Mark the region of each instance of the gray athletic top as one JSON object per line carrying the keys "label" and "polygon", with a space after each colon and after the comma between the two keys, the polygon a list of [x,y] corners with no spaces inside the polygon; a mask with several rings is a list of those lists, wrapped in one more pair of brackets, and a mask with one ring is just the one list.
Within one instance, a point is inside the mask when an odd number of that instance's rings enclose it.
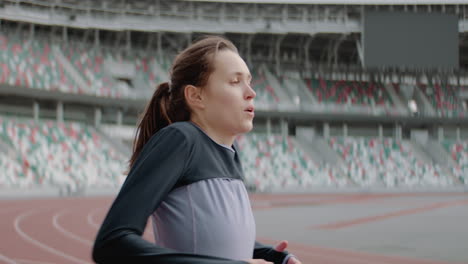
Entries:
{"label": "gray athletic top", "polygon": [[215,178],[201,181],[178,188],[170,193],[153,215],[153,224],[156,243],[160,246],[177,250],[183,252],[189,252],[240,260],[252,258],[255,241],[255,221],[253,216],[245,187],[241,180],[226,178]]}
{"label": "gray athletic top", "polygon": [[[191,122],[177,122],[158,131],[143,148],[120,191],[113,203],[98,233],[93,249],[93,259],[99,263],[160,263],[169,264],[204,263],[235,264],[246,263],[245,259],[258,258],[280,264],[287,261],[289,257],[287,252],[277,252],[270,246],[263,245],[255,241],[255,224],[248,195],[243,182],[243,172],[235,145],[231,148],[218,144]],[[153,218],[156,245],[141,239],[148,218],[151,214]]]}

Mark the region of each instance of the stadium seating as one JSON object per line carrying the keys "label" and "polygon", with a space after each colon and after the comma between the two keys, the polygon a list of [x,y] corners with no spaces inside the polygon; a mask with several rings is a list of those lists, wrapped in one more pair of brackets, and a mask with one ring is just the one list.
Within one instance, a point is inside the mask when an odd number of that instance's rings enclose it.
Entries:
{"label": "stadium seating", "polygon": [[446,149],[451,157],[458,165],[457,167],[454,167],[452,171],[457,178],[464,184],[467,185],[468,183],[468,141],[463,141],[445,140],[441,143]]}
{"label": "stadium seating", "polygon": [[64,55],[68,58],[72,65],[76,67],[77,71],[82,74],[87,83],[92,89],[95,94],[99,96],[120,98],[126,95],[114,88],[117,83],[105,74],[103,69],[104,59],[108,52],[94,48],[86,48],[79,45],[70,45],[62,48]]}
{"label": "stadium seating", "polygon": [[[98,133],[94,131],[88,126],[77,123],[60,123],[49,121],[36,122],[32,120],[22,119],[13,119],[5,117],[0,117],[0,138],[4,143],[9,145],[17,151],[17,164],[12,164],[7,177],[2,182],[13,185],[34,184],[64,187],[74,190],[84,187],[118,186],[121,182],[126,159],[105,141],[101,137]],[[9,162],[3,157],[1,162]],[[29,180],[23,181],[23,177]]]}
{"label": "stadium seating", "polygon": [[382,84],[370,82],[350,81],[341,80],[339,81],[328,81],[320,78],[318,79],[306,79],[305,81],[309,89],[314,95],[319,102],[343,104],[350,104],[370,106],[386,106],[390,107],[392,104],[391,100]]}
{"label": "stadium seating", "polygon": [[457,95],[457,91],[458,87],[454,87],[449,85],[442,85],[438,83],[432,85],[419,84],[418,87],[424,92],[431,103],[437,112],[438,116],[449,117],[463,117],[468,115],[465,109],[463,109],[461,100],[458,99]]}
{"label": "stadium seating", "polygon": [[247,182],[255,185],[258,190],[265,190],[300,187],[305,188],[313,186],[342,186],[346,184],[346,180],[337,176],[335,170],[324,164],[318,164],[312,160],[299,148],[291,137],[284,137],[277,135],[268,136],[263,134],[256,134],[253,133],[239,137],[237,141],[239,146],[241,158],[244,167],[246,180]]}
{"label": "stadium seating", "polygon": [[25,164],[20,164],[17,160],[10,158],[6,153],[0,153],[0,167],[2,172],[0,175],[0,188],[8,188],[12,187],[17,188],[24,188],[33,185],[34,181],[34,177],[32,172],[29,167]]}
{"label": "stadium seating", "polygon": [[256,93],[256,97],[255,101],[260,105],[265,105],[269,107],[273,107],[280,102],[280,98],[275,94],[274,90],[268,82],[263,72],[259,70],[252,70],[252,80],[251,85],[253,89],[254,89]]}
{"label": "stadium seating", "polygon": [[99,96],[119,98],[126,97],[135,97],[135,93],[129,86],[119,83],[110,76],[105,73],[104,68],[104,63],[105,59],[110,59],[115,62],[122,62],[131,63],[135,68],[135,76],[143,80],[144,85],[143,89],[156,87],[160,83],[168,80],[164,80],[159,76],[155,75],[151,65],[155,63],[155,59],[141,52],[133,52],[123,55],[119,52],[95,47],[87,47],[75,44],[67,47],[62,47],[62,51],[72,64],[76,68],[78,72],[83,73],[83,77],[92,89],[94,94]]}
{"label": "stadium seating", "polygon": [[64,92],[83,93],[72,79],[66,72],[62,66],[57,62],[49,44],[39,39],[31,39],[8,35],[0,34],[0,83],[11,85],[47,90],[56,90]]}
{"label": "stadium seating", "polygon": [[412,152],[411,146],[403,141],[396,140],[389,138],[380,139],[376,138],[350,137],[342,138],[329,138],[329,145],[342,156],[348,167],[348,177],[358,185],[363,186],[384,186],[388,187],[407,186],[447,186],[453,183],[450,177],[444,177],[440,167],[438,165],[422,163]]}

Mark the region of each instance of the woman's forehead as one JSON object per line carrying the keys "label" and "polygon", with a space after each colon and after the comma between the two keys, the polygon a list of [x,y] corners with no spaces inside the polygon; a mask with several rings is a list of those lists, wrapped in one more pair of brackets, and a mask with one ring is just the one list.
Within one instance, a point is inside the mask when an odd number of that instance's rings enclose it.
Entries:
{"label": "woman's forehead", "polygon": [[236,53],[229,50],[224,50],[217,53],[214,59],[214,64],[215,72],[226,75],[241,75],[250,76],[250,72],[244,60]]}

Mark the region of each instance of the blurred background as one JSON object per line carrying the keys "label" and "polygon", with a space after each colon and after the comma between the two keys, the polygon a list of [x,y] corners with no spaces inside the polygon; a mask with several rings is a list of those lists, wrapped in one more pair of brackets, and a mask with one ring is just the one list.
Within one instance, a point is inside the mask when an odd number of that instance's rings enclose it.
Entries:
{"label": "blurred background", "polygon": [[362,188],[392,189],[399,188],[464,188],[468,183],[468,37],[468,6],[461,1],[446,2],[428,1],[320,1],[308,0],[278,1],[219,1],[107,0],[103,1],[47,0],[1,0],[0,9],[0,191],[42,190],[71,194],[117,189],[123,181],[138,118],[157,85],[168,80],[168,72],[174,56],[193,41],[205,34],[223,35],[235,43],[253,73],[253,87],[257,93],[254,132],[239,138],[247,184],[252,191],[289,191],[321,189]]}
{"label": "blurred background", "polygon": [[[444,264],[467,263],[468,257],[468,196],[468,1],[332,0],[249,1],[245,0],[194,1],[168,0],[0,0],[0,234],[0,263],[38,264],[89,263],[93,239],[108,208],[124,180],[138,118],[159,83],[168,81],[169,69],[176,54],[202,35],[211,34],[224,36],[235,43],[253,75],[252,85],[256,92],[256,114],[253,131],[237,139],[257,225],[257,238],[267,244],[288,238],[291,251],[305,263],[354,264]],[[144,238],[153,241],[150,224]]]}

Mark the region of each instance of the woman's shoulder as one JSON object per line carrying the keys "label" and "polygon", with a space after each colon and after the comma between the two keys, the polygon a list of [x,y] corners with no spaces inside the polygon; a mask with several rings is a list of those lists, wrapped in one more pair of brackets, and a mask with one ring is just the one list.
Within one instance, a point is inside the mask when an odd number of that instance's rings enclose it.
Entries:
{"label": "woman's shoulder", "polygon": [[163,128],[154,135],[150,141],[153,141],[153,143],[164,141],[179,141],[177,142],[184,141],[187,145],[192,145],[198,142],[202,137],[201,133],[197,127],[188,121],[182,121],[180,122],[176,122],[169,125]]}
{"label": "woman's shoulder", "polygon": [[166,133],[172,134],[177,133],[175,134],[180,134],[187,140],[192,138],[196,135],[200,133],[198,130],[191,122],[187,121],[181,121],[179,122],[175,122],[162,129],[162,130],[166,130]]}
{"label": "woman's shoulder", "polygon": [[181,131],[181,132],[192,131],[196,129],[193,124],[189,121],[178,121],[180,122],[175,122],[171,124],[164,128],[162,129],[175,129]]}

